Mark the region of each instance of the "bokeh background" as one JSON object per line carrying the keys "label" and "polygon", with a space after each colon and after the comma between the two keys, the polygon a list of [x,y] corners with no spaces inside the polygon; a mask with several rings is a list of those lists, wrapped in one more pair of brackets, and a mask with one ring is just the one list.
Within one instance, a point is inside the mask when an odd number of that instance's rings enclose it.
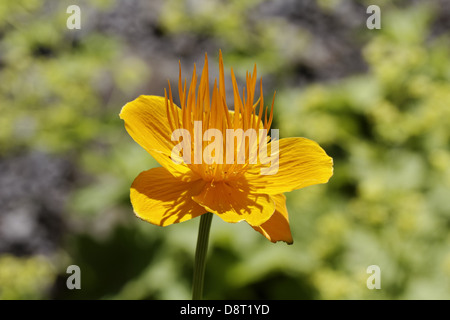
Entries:
{"label": "bokeh background", "polygon": [[[204,296],[208,299],[450,299],[450,1],[246,0],[223,1],[215,0],[105,0],[83,1],[5,0],[0,2],[0,299],[189,299],[198,219],[163,228],[151,225],[134,217],[129,200],[129,186],[140,172],[159,165],[128,136],[118,115],[122,106],[142,94],[163,95],[168,80],[177,81],[179,59],[185,76],[189,78],[195,62],[201,69],[205,52],[209,52],[210,72],[217,77],[219,48],[223,52],[229,90],[229,67],[235,70],[241,87],[246,70],[251,70],[256,62],[267,102],[276,89],[274,128],[280,128],[280,137],[305,136],[318,142],[334,160],[336,172],[328,184],[309,187],[287,194],[294,245],[272,244],[244,223],[228,224],[217,217],[213,220]],[[375,3],[381,7],[381,30],[368,30],[366,7]],[[67,7],[74,4],[81,7],[81,30],[66,29]],[[74,264],[81,268],[81,290],[67,290],[67,266]],[[369,265],[381,267],[381,289],[369,290],[366,285]]]}

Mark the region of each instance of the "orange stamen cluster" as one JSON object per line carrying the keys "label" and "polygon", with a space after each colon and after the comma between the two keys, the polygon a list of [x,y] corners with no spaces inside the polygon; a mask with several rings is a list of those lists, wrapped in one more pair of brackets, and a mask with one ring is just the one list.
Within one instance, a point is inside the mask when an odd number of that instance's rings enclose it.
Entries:
{"label": "orange stamen cluster", "polygon": [[[260,129],[264,129],[268,132],[273,120],[273,110],[275,93],[269,113],[268,108],[264,109],[264,104],[262,84],[262,78],[260,82],[260,97],[254,104],[257,77],[256,64],[252,74],[246,73],[246,85],[243,89],[241,98],[233,69],[231,69],[231,73],[234,97],[234,112],[230,111],[227,106],[222,53],[219,53],[219,85],[215,79],[211,97],[209,86],[208,57],[205,53],[205,62],[200,79],[200,82],[197,89],[197,77],[195,64],[190,85],[187,92],[186,78],[182,84],[181,69],[181,64],[179,64],[179,74],[178,87],[181,112],[173,102],[171,85],[169,81],[168,94],[165,89],[165,101],[168,121],[172,131],[179,129],[185,129],[189,131],[193,140],[194,133],[194,121],[202,121],[202,136],[209,129],[219,129],[222,133],[224,150],[222,163],[207,164],[203,162],[195,165],[192,161],[188,166],[195,172],[201,175],[205,181],[221,181],[236,178],[249,166],[249,160],[250,146],[243,141],[237,142],[236,147],[245,146],[246,159],[244,164],[238,164],[236,160],[236,149],[234,163],[226,163],[225,159],[226,133],[226,129],[243,130],[253,129],[258,133]],[[202,152],[209,142],[205,141],[202,145]],[[255,111],[259,104],[259,112]],[[193,150],[195,145],[191,144]]]}

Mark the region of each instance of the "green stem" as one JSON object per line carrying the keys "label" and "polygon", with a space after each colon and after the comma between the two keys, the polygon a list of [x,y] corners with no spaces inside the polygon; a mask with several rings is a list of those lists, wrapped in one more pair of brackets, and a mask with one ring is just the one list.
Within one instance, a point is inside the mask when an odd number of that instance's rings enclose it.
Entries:
{"label": "green stem", "polygon": [[207,212],[200,217],[200,222],[197,242],[194,265],[193,283],[192,292],[192,300],[201,300],[203,293],[203,287],[207,253],[209,236],[210,229],[213,213]]}

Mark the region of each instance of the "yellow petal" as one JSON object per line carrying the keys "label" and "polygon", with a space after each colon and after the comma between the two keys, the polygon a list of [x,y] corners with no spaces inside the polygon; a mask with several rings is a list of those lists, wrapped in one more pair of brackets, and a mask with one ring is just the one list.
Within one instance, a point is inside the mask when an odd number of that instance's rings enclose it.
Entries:
{"label": "yellow petal", "polygon": [[[172,130],[170,126],[165,104],[165,98],[156,96],[144,96],[142,95],[133,101],[126,104],[122,109],[119,116],[125,121],[125,128],[133,139],[155,158],[155,160],[177,177],[188,174],[192,174],[191,170],[183,163],[177,164],[171,160],[172,149],[178,142],[171,141]],[[176,112],[179,112],[179,108],[176,106]]]}
{"label": "yellow petal", "polygon": [[259,232],[272,242],[283,241],[289,244],[293,244],[293,240],[290,228],[287,209],[286,206],[286,197],[282,194],[277,195],[273,195],[270,197],[275,201],[276,207],[275,211],[271,218],[267,221],[261,225],[257,227],[252,227]]}
{"label": "yellow petal", "polygon": [[164,226],[188,220],[196,217],[206,212],[205,209],[192,200],[192,196],[199,194],[202,190],[205,183],[203,180],[198,180],[186,182],[174,177],[169,171],[161,167],[157,167],[140,173],[133,183],[130,190],[130,198],[135,213],[138,217],[155,225]]}
{"label": "yellow petal", "polygon": [[[333,173],[333,161],[317,143],[311,140],[304,138],[285,138],[279,140],[278,169],[275,174],[269,175],[261,175],[262,165],[254,165],[245,172],[244,176],[252,191],[254,192],[272,194],[270,195],[285,193],[297,189],[316,184],[320,184],[328,182]],[[272,165],[276,164],[275,161]]]}
{"label": "yellow petal", "polygon": [[226,222],[234,223],[245,220],[252,226],[259,226],[270,218],[274,212],[275,208],[275,204],[269,195],[263,194],[255,194],[249,193],[248,187],[241,186],[235,182],[216,182],[207,184],[202,192],[198,195],[192,198],[207,210],[216,214],[222,218]]}

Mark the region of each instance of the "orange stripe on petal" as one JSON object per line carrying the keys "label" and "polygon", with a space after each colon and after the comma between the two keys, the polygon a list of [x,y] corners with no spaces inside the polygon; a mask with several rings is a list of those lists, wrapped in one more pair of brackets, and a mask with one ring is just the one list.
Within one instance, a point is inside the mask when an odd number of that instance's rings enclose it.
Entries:
{"label": "orange stripe on petal", "polygon": [[287,209],[286,206],[286,197],[282,194],[277,195],[273,195],[270,197],[275,201],[276,207],[275,211],[271,218],[267,221],[261,225],[257,227],[252,227],[259,232],[269,240],[272,242],[283,241],[289,244],[293,244],[293,240],[290,228]]}
{"label": "orange stripe on petal", "polygon": [[244,187],[240,186],[235,182],[217,182],[213,184],[206,185],[203,191],[198,195],[193,197],[193,200],[202,205],[205,209],[218,215],[226,222],[234,223],[239,222],[244,220],[253,226],[258,226],[262,224],[270,218],[274,212],[275,208],[275,204],[269,195],[263,194],[252,194]]}
{"label": "orange stripe on petal", "polygon": [[168,171],[162,167],[158,167],[140,173],[133,183],[130,190],[130,198],[136,216],[155,225],[164,226],[188,220],[196,217],[206,212],[205,209],[192,200],[193,196],[199,194],[202,190],[205,183],[202,179],[188,182],[184,182],[176,178]]}

